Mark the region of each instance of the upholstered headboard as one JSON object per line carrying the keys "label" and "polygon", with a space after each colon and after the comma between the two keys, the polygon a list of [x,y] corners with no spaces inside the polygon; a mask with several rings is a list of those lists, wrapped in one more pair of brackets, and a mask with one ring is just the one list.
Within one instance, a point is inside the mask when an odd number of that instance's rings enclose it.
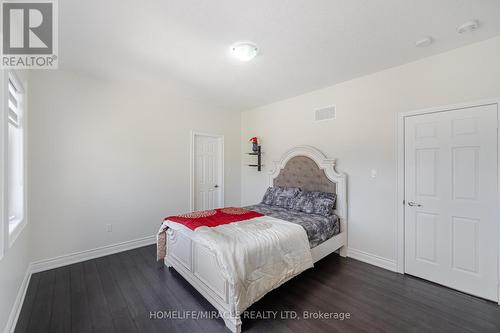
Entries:
{"label": "upholstered headboard", "polygon": [[294,187],[298,187],[306,191],[316,191],[336,193],[336,185],[326,175],[323,169],[320,169],[316,162],[309,157],[305,156],[295,156],[288,160],[283,169],[281,169],[277,177],[273,181],[273,186]]}
{"label": "upholstered headboard", "polygon": [[347,215],[347,178],[345,174],[337,172],[335,169],[336,160],[327,158],[322,152],[315,148],[310,146],[299,146],[291,149],[284,154],[280,160],[274,162],[275,168],[270,172],[269,185],[273,186],[298,187],[306,191],[316,191],[336,193],[337,197],[335,212],[341,219],[341,229],[346,231]]}

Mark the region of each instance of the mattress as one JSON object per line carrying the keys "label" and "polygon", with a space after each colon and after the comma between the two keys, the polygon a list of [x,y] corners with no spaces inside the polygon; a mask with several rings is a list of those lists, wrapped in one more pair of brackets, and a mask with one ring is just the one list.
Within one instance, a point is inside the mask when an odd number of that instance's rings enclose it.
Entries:
{"label": "mattress", "polygon": [[340,219],[335,215],[327,217],[321,215],[311,214],[275,206],[263,204],[258,204],[256,205],[248,206],[243,208],[255,211],[270,216],[293,223],[301,225],[305,230],[310,244],[310,248],[314,248],[340,232]]}

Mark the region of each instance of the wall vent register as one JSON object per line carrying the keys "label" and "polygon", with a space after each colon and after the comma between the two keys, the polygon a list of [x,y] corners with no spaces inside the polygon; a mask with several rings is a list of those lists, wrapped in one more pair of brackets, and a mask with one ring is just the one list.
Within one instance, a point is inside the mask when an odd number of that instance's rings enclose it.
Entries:
{"label": "wall vent register", "polygon": [[336,107],[334,106],[329,106],[318,109],[315,110],[315,121],[319,121],[335,119],[336,117]]}

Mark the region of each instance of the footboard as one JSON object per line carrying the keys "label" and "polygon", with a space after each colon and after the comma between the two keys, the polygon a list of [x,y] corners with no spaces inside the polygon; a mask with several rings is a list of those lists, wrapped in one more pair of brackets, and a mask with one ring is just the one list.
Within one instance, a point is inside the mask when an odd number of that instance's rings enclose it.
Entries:
{"label": "footboard", "polygon": [[192,239],[188,233],[181,229],[176,230],[172,229],[168,229],[167,234],[167,254],[165,260],[166,267],[173,267],[180,274],[212,304],[219,312],[224,320],[227,327],[233,332],[241,332],[241,322],[240,317],[236,313],[234,304],[231,302],[232,298],[230,293],[234,290],[223,276],[220,269],[215,255],[211,250]]}

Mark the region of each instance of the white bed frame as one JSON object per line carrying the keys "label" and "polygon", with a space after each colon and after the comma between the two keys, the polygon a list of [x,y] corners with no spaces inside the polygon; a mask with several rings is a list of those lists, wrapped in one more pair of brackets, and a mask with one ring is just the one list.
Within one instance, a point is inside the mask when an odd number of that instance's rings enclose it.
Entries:
{"label": "white bed frame", "polygon": [[[240,316],[236,311],[230,291],[235,289],[230,287],[229,282],[222,277],[215,255],[212,251],[195,241],[185,229],[179,228],[168,228],[167,233],[167,254],[165,261],[166,267],[172,267],[209,301],[219,312],[224,320],[227,327],[234,333],[240,333],[242,324]],[[275,167],[270,173],[269,182],[272,187],[274,180],[290,159],[297,156],[305,156],[315,161],[319,168],[323,170],[328,179],[336,185],[337,200],[335,214],[340,218],[341,232],[323,243],[311,249],[312,256],[314,263],[337,250],[341,256],[346,257],[347,237],[347,190],[346,175],[335,170],[335,159],[329,159],[321,152],[313,147],[307,146],[300,146],[292,149],[285,153],[280,161],[274,162]]]}

